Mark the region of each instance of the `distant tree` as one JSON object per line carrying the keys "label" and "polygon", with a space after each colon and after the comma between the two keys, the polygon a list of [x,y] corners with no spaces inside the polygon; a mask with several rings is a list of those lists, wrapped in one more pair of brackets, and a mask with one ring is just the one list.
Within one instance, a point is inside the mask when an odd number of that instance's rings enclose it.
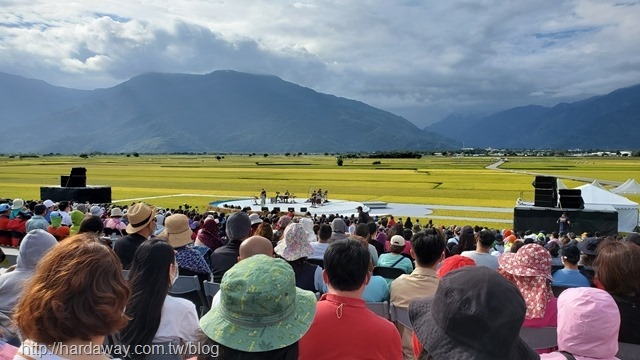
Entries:
{"label": "distant tree", "polygon": [[265,158],[269,156],[270,155],[266,153],[263,155]]}
{"label": "distant tree", "polygon": [[640,157],[640,150],[638,151],[636,151],[632,153],[632,156],[636,157]]}
{"label": "distant tree", "polygon": [[377,165],[381,164],[381,161],[374,161],[373,160],[372,165]]}
{"label": "distant tree", "polygon": [[131,155],[130,154],[126,154],[126,157],[130,157]]}
{"label": "distant tree", "polygon": [[216,159],[219,161],[222,159],[221,156],[216,156]]}
{"label": "distant tree", "polygon": [[285,152],[285,156],[287,156],[287,157],[291,155],[288,151],[286,154]]}
{"label": "distant tree", "polygon": [[135,157],[139,157],[139,154],[136,152],[134,152],[133,155]]}
{"label": "distant tree", "polygon": [[324,156],[329,156],[329,154],[330,153],[326,152],[325,151]]}
{"label": "distant tree", "polygon": [[[298,156],[302,156],[303,153],[302,152],[298,152],[297,156],[298,154]],[[305,153],[305,155],[306,155],[306,154]]]}
{"label": "distant tree", "polygon": [[89,156],[86,154],[80,154],[79,157],[85,159],[87,159]]}
{"label": "distant tree", "polygon": [[340,157],[338,157],[337,160],[337,165],[339,166],[343,166],[343,159]]}

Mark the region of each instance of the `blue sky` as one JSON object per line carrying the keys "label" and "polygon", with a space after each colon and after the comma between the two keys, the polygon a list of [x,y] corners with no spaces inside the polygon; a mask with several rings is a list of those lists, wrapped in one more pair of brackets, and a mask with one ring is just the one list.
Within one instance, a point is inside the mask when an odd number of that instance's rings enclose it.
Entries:
{"label": "blue sky", "polygon": [[501,1],[497,0],[401,1],[346,0],[296,1],[193,0],[117,1],[84,0],[75,2],[0,0],[0,71],[43,80],[55,85],[87,89],[112,86],[146,71],[202,73],[225,69],[276,75],[286,80],[324,92],[359,100],[406,117],[421,127],[451,114],[485,113],[528,104],[552,105],[605,93],[640,82],[640,4],[636,1],[580,0]]}

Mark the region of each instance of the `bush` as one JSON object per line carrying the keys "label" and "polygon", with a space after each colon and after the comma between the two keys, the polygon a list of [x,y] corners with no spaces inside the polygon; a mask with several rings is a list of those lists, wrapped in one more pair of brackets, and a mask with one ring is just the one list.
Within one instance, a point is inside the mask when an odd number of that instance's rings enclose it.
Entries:
{"label": "bush", "polygon": [[343,166],[343,159],[339,157],[337,159],[337,165],[339,166]]}

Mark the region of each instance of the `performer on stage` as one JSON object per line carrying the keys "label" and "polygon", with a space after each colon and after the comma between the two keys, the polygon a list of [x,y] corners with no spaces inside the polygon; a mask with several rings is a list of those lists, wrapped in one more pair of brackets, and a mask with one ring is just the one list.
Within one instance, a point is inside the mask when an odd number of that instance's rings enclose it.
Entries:
{"label": "performer on stage", "polygon": [[267,194],[264,188],[261,190],[260,197],[260,202],[261,206],[265,206],[267,195]]}

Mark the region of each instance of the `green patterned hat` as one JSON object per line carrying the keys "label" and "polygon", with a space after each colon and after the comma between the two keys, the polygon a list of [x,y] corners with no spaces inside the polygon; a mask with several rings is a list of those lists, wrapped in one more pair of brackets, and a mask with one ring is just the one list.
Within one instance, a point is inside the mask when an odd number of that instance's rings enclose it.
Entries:
{"label": "green patterned hat", "polygon": [[209,311],[200,321],[200,327],[209,338],[220,344],[233,349],[248,352],[264,352],[286,347],[296,342],[307,332],[314,318],[316,307],[316,296],[311,292],[299,289],[295,285],[295,275],[292,268],[286,261],[262,255],[255,255],[236,264],[224,274],[221,284],[221,303]]}

